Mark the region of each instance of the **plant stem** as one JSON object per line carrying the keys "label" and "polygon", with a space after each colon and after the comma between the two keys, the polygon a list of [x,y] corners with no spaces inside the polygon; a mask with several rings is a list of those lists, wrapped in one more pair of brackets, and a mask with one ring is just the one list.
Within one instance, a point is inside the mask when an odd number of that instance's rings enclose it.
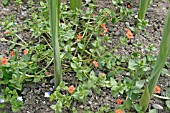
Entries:
{"label": "plant stem", "polygon": [[16,34],[15,34],[17,37],[18,38],[25,44],[28,45],[28,43],[27,43],[20,37]]}
{"label": "plant stem", "polygon": [[0,38],[0,41],[4,41],[12,43],[16,43],[14,44],[21,46],[25,46],[23,44],[17,43],[13,41],[8,40],[4,38]]}
{"label": "plant stem", "polygon": [[37,75],[41,73],[41,72],[46,70],[51,64],[53,62],[54,58],[53,57],[46,67],[44,67],[41,71],[37,72]]}
{"label": "plant stem", "polygon": [[50,48],[52,51],[53,49],[44,36],[42,36],[44,40],[45,40],[47,44]]}
{"label": "plant stem", "polygon": [[170,98],[169,97],[165,97],[154,94],[153,95],[153,96],[161,99],[170,100]]}

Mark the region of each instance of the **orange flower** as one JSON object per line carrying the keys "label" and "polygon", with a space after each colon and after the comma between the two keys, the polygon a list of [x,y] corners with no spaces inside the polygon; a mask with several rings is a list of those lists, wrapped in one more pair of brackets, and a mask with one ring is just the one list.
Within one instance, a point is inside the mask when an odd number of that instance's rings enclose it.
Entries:
{"label": "orange flower", "polygon": [[106,25],[102,23],[99,25],[103,28],[107,28],[104,26]]}
{"label": "orange flower", "polygon": [[122,113],[124,112],[120,109],[118,109],[114,112],[117,113]]}
{"label": "orange flower", "polygon": [[101,37],[105,36],[103,35],[105,34],[100,34]]}
{"label": "orange flower", "polygon": [[157,93],[160,93],[161,89],[159,86],[155,86],[154,90],[156,94]]}
{"label": "orange flower", "polygon": [[76,88],[72,85],[68,87],[68,91],[69,93],[73,93],[75,89]]}
{"label": "orange flower", "polygon": [[4,34],[7,35],[10,33],[7,31],[5,31]]}
{"label": "orange flower", "polygon": [[133,33],[130,31],[129,30],[126,34],[126,35],[129,39],[133,38]]}
{"label": "orange flower", "polygon": [[92,62],[92,59],[89,59],[90,62]]}
{"label": "orange flower", "polygon": [[28,54],[28,49],[25,49],[24,51],[24,55]]}
{"label": "orange flower", "polygon": [[122,102],[122,100],[118,99],[117,98],[116,102],[119,106]]}
{"label": "orange flower", "polygon": [[105,24],[101,23],[100,25],[103,29],[105,33],[108,32],[108,28],[106,28]]}
{"label": "orange flower", "polygon": [[101,73],[101,76],[106,77],[106,74],[105,73]]}
{"label": "orange flower", "polygon": [[82,37],[82,35],[80,34],[77,35],[77,40],[80,41],[81,41]]}
{"label": "orange flower", "polygon": [[131,31],[127,28],[124,28],[124,29],[126,32]]}
{"label": "orange flower", "polygon": [[128,3],[127,8],[131,8],[131,5],[129,4]]}
{"label": "orange flower", "polygon": [[97,68],[99,66],[97,61],[93,61],[94,66]]}
{"label": "orange flower", "polygon": [[104,29],[104,33],[108,32],[108,28],[102,28]]}
{"label": "orange flower", "polygon": [[13,50],[11,53],[11,56],[14,56],[15,54],[15,52]]}
{"label": "orange flower", "polygon": [[4,58],[1,58],[1,63],[2,65],[6,65],[8,63],[8,59]]}
{"label": "orange flower", "polygon": [[96,17],[96,14],[93,14],[93,17]]}

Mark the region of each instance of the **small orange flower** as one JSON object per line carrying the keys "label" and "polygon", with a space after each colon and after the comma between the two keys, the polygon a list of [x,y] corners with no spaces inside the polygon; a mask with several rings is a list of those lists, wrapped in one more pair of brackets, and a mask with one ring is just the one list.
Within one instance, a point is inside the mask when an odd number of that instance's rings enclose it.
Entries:
{"label": "small orange flower", "polygon": [[107,31],[108,33],[108,28],[106,28],[105,24],[101,23],[100,25],[103,29],[105,34]]}
{"label": "small orange flower", "polygon": [[106,74],[105,73],[101,73],[101,76],[106,77]]}
{"label": "small orange flower", "polygon": [[11,56],[14,56],[15,54],[15,52],[13,50],[11,53]]}
{"label": "small orange flower", "polygon": [[105,34],[100,34],[101,37],[105,36],[103,35]]}
{"label": "small orange flower", "polygon": [[131,5],[129,4],[128,3],[127,8],[131,8]]}
{"label": "small orange flower", "polygon": [[124,112],[120,109],[118,109],[114,112],[117,113],[122,113]]}
{"label": "small orange flower", "polygon": [[155,86],[154,90],[156,94],[157,93],[160,93],[161,89],[159,86]]}
{"label": "small orange flower", "polygon": [[106,25],[102,23],[99,25],[103,28],[107,28],[104,26]]}
{"label": "small orange flower", "polygon": [[80,34],[77,35],[77,40],[80,41],[81,41],[82,37],[82,35]]}
{"label": "small orange flower", "polygon": [[2,65],[6,65],[8,63],[8,59],[4,58],[1,58],[1,63]]}
{"label": "small orange flower", "polygon": [[68,91],[69,93],[73,93],[75,89],[76,88],[72,85],[68,87]]}
{"label": "small orange flower", "polygon": [[123,29],[127,32],[131,31],[127,28],[125,28]]}
{"label": "small orange flower", "polygon": [[133,37],[133,33],[130,31],[129,30],[126,34],[126,36],[130,39],[134,38]]}
{"label": "small orange flower", "polygon": [[102,28],[104,29],[104,33],[108,32],[108,28]]}
{"label": "small orange flower", "polygon": [[28,49],[25,49],[24,51],[24,55],[28,54]]}
{"label": "small orange flower", "polygon": [[93,17],[96,17],[96,14],[93,14]]}
{"label": "small orange flower", "polygon": [[94,66],[97,68],[99,66],[97,61],[93,61]]}
{"label": "small orange flower", "polygon": [[89,59],[90,62],[92,62],[92,59]]}
{"label": "small orange flower", "polygon": [[7,31],[5,31],[4,34],[7,35],[10,33]]}
{"label": "small orange flower", "polygon": [[118,99],[117,98],[116,102],[119,106],[122,102],[122,100]]}

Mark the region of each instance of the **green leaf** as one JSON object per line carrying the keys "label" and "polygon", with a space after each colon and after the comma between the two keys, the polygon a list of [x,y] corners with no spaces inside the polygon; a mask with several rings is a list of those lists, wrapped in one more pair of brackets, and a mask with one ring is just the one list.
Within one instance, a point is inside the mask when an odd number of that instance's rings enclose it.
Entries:
{"label": "green leaf", "polygon": [[136,70],[136,67],[135,66],[137,65],[134,60],[130,59],[128,64],[128,68],[132,70]]}
{"label": "green leaf", "polygon": [[81,49],[85,48],[84,47],[84,45],[79,43],[78,42],[78,47]]}
{"label": "green leaf", "polygon": [[4,106],[4,104],[0,103],[0,108],[3,108]]}
{"label": "green leaf", "polygon": [[23,61],[28,62],[30,59],[30,54],[27,54],[22,56],[21,61]]}
{"label": "green leaf", "polygon": [[166,104],[169,110],[170,108],[170,100],[168,100],[167,99]]}
{"label": "green leaf", "polygon": [[124,104],[128,110],[129,109],[130,109],[132,105],[132,100],[128,98],[124,103]]}
{"label": "green leaf", "polygon": [[156,109],[153,109],[148,112],[150,113],[157,113]]}
{"label": "green leaf", "polygon": [[81,8],[82,0],[70,0],[70,8],[71,10],[75,10],[76,8],[79,9]]}
{"label": "green leaf", "polygon": [[166,61],[169,54],[170,48],[170,30],[169,32],[170,26],[170,9],[169,9],[164,28],[163,37],[161,41],[160,50],[156,63],[152,71],[148,86],[149,90],[150,96],[153,94],[154,90],[155,87],[159,78],[161,72],[164,66]]}
{"label": "green leaf", "polygon": [[78,113],[78,112],[74,106],[72,109],[72,112],[74,113]]}
{"label": "green leaf", "polygon": [[132,96],[131,94],[132,101],[135,101],[138,97],[139,94],[137,93],[132,93]]}
{"label": "green leaf", "polygon": [[141,88],[144,86],[145,81],[143,80],[138,81],[136,83],[136,87]]}
{"label": "green leaf", "polygon": [[135,104],[134,107],[137,112],[138,110],[138,113],[141,113],[142,108],[139,104]]}
{"label": "green leaf", "polygon": [[36,82],[38,82],[42,79],[39,77],[35,77],[33,81]]}
{"label": "green leaf", "polygon": [[18,67],[21,69],[23,69],[27,67],[27,64],[23,62],[18,62]]}
{"label": "green leaf", "polygon": [[117,83],[115,79],[111,78],[110,79],[111,86],[114,86],[112,87],[117,86]]}
{"label": "green leaf", "polygon": [[4,71],[0,70],[0,78],[3,78],[3,72]]}
{"label": "green leaf", "polygon": [[170,98],[170,88],[167,88],[166,91],[166,96]]}
{"label": "green leaf", "polygon": [[38,54],[34,54],[31,59],[32,61],[37,62],[38,58]]}
{"label": "green leaf", "polygon": [[53,53],[54,57],[53,55],[54,59],[54,84],[56,88],[60,83],[62,78],[62,76],[61,61],[60,56],[59,41],[58,43],[59,37],[59,23],[60,17],[59,19],[60,11],[60,0],[48,0],[49,5],[50,19],[50,27],[52,39],[53,49],[54,47],[53,51],[54,55]]}
{"label": "green leaf", "polygon": [[8,0],[4,0],[2,1],[3,5],[7,5],[9,1]]}
{"label": "green leaf", "polygon": [[146,12],[147,12],[149,4],[150,4],[150,0],[140,0],[140,5],[139,9],[140,9],[138,14],[138,18],[141,20],[144,20]]}
{"label": "green leaf", "polygon": [[139,102],[139,103],[142,108],[143,112],[145,112],[148,106],[150,100],[150,96],[148,88],[148,86],[147,84],[144,90],[144,92]]}
{"label": "green leaf", "polygon": [[56,110],[56,105],[51,105],[50,107],[51,109]]}
{"label": "green leaf", "polygon": [[169,71],[167,69],[163,68],[162,70],[162,74],[168,75],[169,73]]}

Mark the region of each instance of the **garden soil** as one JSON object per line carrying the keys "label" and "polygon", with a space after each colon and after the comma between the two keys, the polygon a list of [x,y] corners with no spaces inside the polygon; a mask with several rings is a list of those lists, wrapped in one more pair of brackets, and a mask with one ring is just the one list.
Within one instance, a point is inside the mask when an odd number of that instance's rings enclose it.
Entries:
{"label": "garden soil", "polygon": [[[162,35],[164,23],[169,5],[168,4],[167,0],[156,0],[156,2],[150,6],[147,13],[146,18],[149,22],[149,26],[145,29],[146,35],[144,32],[140,32],[140,35],[135,35],[133,39],[129,43],[129,45],[125,47],[123,46],[118,49],[114,52],[120,55],[130,55],[134,51],[138,51],[145,55],[143,48],[134,48],[131,43],[136,43],[141,42],[145,48],[149,44],[153,44],[157,48],[159,48],[160,42]],[[24,103],[24,107],[17,113],[55,113],[50,107],[55,102],[50,102],[48,97],[44,97],[45,92],[54,92],[52,78],[46,78],[43,82],[35,83],[25,83],[23,86],[23,90],[19,93],[23,98]],[[82,113],[82,110],[86,108],[92,111],[97,111],[99,107],[106,105],[110,105],[111,109],[114,110],[115,102],[116,98],[113,98],[109,89],[104,88],[99,95],[92,91],[88,97],[86,104],[78,103],[76,107],[79,113]],[[132,17],[132,19],[128,19],[124,22],[120,22],[115,25],[108,23],[106,25],[109,30],[109,35],[112,41],[112,43],[105,44],[111,48],[115,46],[119,43],[119,37],[125,35],[124,28],[127,28],[135,26],[139,0],[132,0],[133,4],[131,7],[135,13]],[[27,0],[23,0],[24,2],[19,10],[12,0],[10,0],[9,5],[4,7],[1,3],[0,6],[0,20],[5,18],[5,16],[13,14],[17,14],[16,23],[22,25],[24,20],[29,17],[30,13],[29,8],[27,5]],[[154,97],[150,103],[149,108],[154,108],[155,105],[160,106],[155,108],[160,113],[169,113],[169,111],[162,109],[161,106],[165,108],[165,101]],[[170,87],[170,77],[166,77],[166,76],[162,74],[157,85],[161,86],[161,91],[160,96],[165,96],[165,91],[167,87]],[[112,4],[112,0],[97,0],[96,15],[99,9],[109,8],[114,8]],[[4,42],[0,41],[0,53],[6,56],[8,56],[10,52],[9,50],[10,44],[9,42]],[[31,32],[22,30],[20,30],[20,35],[25,41],[29,42],[31,40]],[[71,84],[77,84],[73,82],[75,79],[74,74],[70,73],[63,76],[63,80],[68,82]],[[7,113],[12,113],[10,108],[7,104],[6,107],[0,110],[0,113],[4,111]],[[2,27],[0,25],[0,38],[5,37],[4,32]],[[64,108],[63,113],[72,113]],[[157,51],[152,53],[156,56],[159,52]],[[127,5],[127,2],[125,1],[124,5]],[[39,7],[37,4],[35,7]],[[124,75],[120,75],[121,78]]]}

